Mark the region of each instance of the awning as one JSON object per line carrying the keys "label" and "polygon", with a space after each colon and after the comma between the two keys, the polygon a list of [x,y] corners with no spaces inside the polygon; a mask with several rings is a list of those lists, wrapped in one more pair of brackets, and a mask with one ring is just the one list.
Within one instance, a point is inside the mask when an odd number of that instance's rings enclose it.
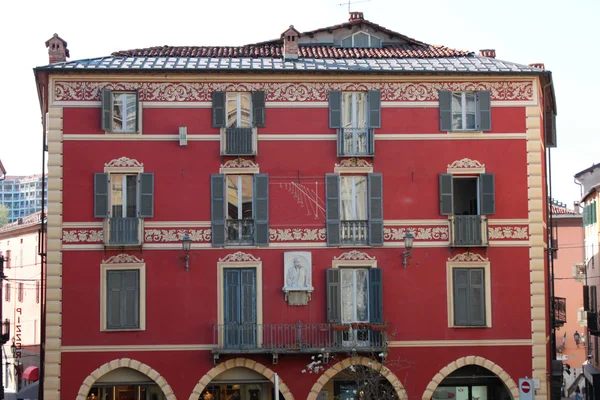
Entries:
{"label": "awning", "polygon": [[21,389],[16,395],[16,399],[19,400],[38,400],[39,382],[37,381]]}
{"label": "awning", "polygon": [[37,381],[39,378],[39,368],[35,366],[29,366],[24,370],[22,378],[28,381]]}

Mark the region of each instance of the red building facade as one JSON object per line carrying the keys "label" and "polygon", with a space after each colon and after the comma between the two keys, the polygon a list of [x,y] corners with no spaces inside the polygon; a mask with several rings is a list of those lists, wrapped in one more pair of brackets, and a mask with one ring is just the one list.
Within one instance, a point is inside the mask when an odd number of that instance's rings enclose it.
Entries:
{"label": "red building facade", "polygon": [[[154,48],[118,52],[98,60],[60,61],[36,70],[42,104],[48,114],[49,184],[46,343],[44,392],[46,399],[114,399],[271,399],[275,381],[282,399],[384,398],[364,391],[365,381],[399,398],[509,398],[518,396],[517,379],[527,376],[540,380],[537,396],[549,397],[549,364],[545,218],[545,148],[555,143],[551,123],[554,114],[549,71],[496,60],[493,50],[480,55],[422,43],[372,23],[353,12],[350,22],[302,34],[291,27],[277,41],[235,48]],[[47,43],[51,53],[66,51],[66,42],[56,36]],[[415,237],[412,251],[404,245],[408,233]],[[181,245],[189,239],[192,248],[186,254]]]}

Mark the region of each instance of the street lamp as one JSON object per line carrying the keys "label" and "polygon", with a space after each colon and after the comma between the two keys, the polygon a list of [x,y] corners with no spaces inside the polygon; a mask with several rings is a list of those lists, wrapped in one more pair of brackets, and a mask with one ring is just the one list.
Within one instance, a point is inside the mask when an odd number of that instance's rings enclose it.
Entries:
{"label": "street lamp", "polygon": [[412,248],[413,246],[414,238],[413,234],[409,231],[405,235],[403,239],[404,241],[404,245],[406,250],[402,253],[403,257],[403,265],[405,269],[407,265],[407,260],[411,253]]}
{"label": "street lamp", "polygon": [[188,234],[189,233],[185,233],[182,239],[182,246],[185,256],[185,270],[188,271],[189,269],[189,252],[191,248],[192,241]]}

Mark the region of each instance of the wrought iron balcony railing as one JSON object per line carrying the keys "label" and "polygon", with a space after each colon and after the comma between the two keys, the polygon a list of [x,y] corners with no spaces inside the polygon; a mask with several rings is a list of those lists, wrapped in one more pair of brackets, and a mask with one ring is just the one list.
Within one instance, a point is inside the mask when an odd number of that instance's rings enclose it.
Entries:
{"label": "wrought iron balcony railing", "polygon": [[342,245],[364,245],[368,244],[368,221],[350,220],[344,220],[340,222],[340,239]]}
{"label": "wrought iron balcony railing", "polygon": [[235,219],[227,219],[227,244],[234,245],[252,245],[254,242],[254,233],[255,225],[253,219],[243,219],[239,220]]}
{"label": "wrought iron balcony railing", "polygon": [[255,154],[254,145],[253,128],[226,128],[225,131],[224,155],[251,155]]}
{"label": "wrought iron balcony railing", "polygon": [[213,325],[214,344],[213,353],[219,354],[228,353],[306,353],[379,352],[387,349],[387,326],[383,324],[362,323],[341,325],[327,324],[303,324],[299,322],[295,324],[274,324],[230,323],[222,325]]}
{"label": "wrought iron balcony railing", "polygon": [[139,223],[140,219],[136,217],[129,218],[108,218],[108,231],[109,229],[108,242],[109,245],[135,245],[140,244],[139,231]]}
{"label": "wrought iron balcony railing", "polygon": [[554,300],[554,322],[556,327],[561,327],[567,322],[566,315],[566,298],[558,297],[554,297],[553,302]]}
{"label": "wrought iron balcony railing", "polygon": [[453,215],[449,217],[450,233],[450,245],[457,247],[485,246],[489,246],[488,233],[488,222],[486,216],[476,215]]}
{"label": "wrought iron balcony railing", "polygon": [[372,141],[373,130],[368,128],[342,128],[338,130],[338,154],[341,156],[368,156],[374,154],[373,147],[373,139]]}

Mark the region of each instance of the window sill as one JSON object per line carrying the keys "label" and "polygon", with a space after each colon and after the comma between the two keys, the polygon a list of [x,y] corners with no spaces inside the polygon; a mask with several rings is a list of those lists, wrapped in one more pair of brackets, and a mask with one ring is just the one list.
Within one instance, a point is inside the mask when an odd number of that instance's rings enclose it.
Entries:
{"label": "window sill", "polygon": [[104,131],[105,134],[110,135],[121,135],[119,134],[126,135],[141,135],[141,132],[127,131]]}
{"label": "window sill", "polygon": [[471,326],[460,326],[450,325],[449,328],[454,329],[487,329],[491,328],[491,325]]}
{"label": "window sill", "polygon": [[103,332],[136,332],[145,331],[145,329],[139,328],[134,328],[130,329],[105,329],[101,331]]}
{"label": "window sill", "polygon": [[448,134],[471,134],[475,135],[479,134],[483,134],[483,131],[479,130],[455,130],[453,131],[447,131]]}

